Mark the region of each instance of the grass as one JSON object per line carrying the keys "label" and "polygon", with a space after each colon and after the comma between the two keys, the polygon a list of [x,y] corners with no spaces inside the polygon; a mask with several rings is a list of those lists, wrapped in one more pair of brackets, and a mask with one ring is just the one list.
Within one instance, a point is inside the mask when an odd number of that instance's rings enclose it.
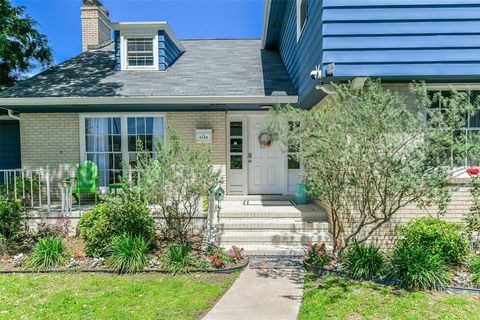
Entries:
{"label": "grass", "polygon": [[68,273],[66,274],[16,274],[0,276],[0,319],[194,319],[213,304],[236,279],[236,275],[210,274],[198,274],[174,276],[155,274],[140,274],[124,276],[107,274]]}
{"label": "grass", "polygon": [[410,292],[368,282],[352,281],[334,277],[329,277],[322,280],[311,274],[306,276],[304,299],[299,318],[300,320],[321,319],[420,319],[474,319],[478,319],[480,314],[480,296],[441,293]]}

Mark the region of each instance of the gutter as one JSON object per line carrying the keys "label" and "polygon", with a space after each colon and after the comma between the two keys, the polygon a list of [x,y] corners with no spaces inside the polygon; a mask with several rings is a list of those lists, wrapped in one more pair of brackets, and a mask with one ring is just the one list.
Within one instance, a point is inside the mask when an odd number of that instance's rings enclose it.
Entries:
{"label": "gutter", "polygon": [[272,0],[265,0],[264,13],[263,27],[262,36],[262,48],[264,49],[265,47],[268,29],[268,25],[270,14],[271,8],[271,4]]}
{"label": "gutter", "polygon": [[19,117],[15,115],[14,116],[14,111],[9,109],[7,109],[8,113],[8,116],[13,119],[16,120],[18,120],[19,122],[20,118],[21,117]]}
{"label": "gutter", "polygon": [[298,96],[285,96],[185,96],[181,97],[177,96],[137,97],[57,97],[13,98],[0,98],[0,105],[7,106],[32,106],[85,105],[117,105],[140,104],[148,105],[161,104],[174,105],[189,104],[193,105],[206,104],[206,105],[213,104],[294,104],[298,103]]}

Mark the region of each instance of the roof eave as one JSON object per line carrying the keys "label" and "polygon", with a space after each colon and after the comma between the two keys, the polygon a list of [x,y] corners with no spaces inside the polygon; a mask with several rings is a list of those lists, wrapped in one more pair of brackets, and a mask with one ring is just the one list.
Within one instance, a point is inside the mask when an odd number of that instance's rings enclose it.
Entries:
{"label": "roof eave", "polygon": [[12,106],[27,106],[32,105],[43,106],[66,105],[86,105],[90,104],[101,105],[108,105],[115,104],[119,105],[130,104],[168,104],[172,105],[181,104],[243,104],[248,103],[271,104],[294,104],[298,103],[298,96],[166,96],[150,97],[152,96],[142,97],[137,97],[34,97],[24,98],[18,97],[4,98],[0,98],[0,105],[7,107]]}
{"label": "roof eave", "polygon": [[180,51],[185,52],[185,48],[181,42],[176,36],[169,24],[165,21],[158,21],[154,22],[117,22],[110,24],[114,30],[121,30],[144,29],[149,29],[154,28],[158,30],[164,30]]}
{"label": "roof eave", "polygon": [[265,0],[264,11],[263,27],[262,36],[262,47],[264,50],[266,43],[266,41],[268,30],[269,19],[271,7],[271,1],[273,0]]}

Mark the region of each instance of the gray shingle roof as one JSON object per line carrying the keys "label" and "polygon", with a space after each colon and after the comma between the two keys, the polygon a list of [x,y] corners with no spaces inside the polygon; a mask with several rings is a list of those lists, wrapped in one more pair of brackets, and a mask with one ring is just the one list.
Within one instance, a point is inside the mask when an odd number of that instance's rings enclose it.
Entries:
{"label": "gray shingle roof", "polygon": [[290,95],[296,95],[289,76],[278,52],[261,50],[261,41],[256,39],[240,40],[183,40],[186,51],[174,64],[165,71],[114,71],[113,43],[98,51],[83,53],[22,82],[15,86],[0,92],[0,97],[79,97],[140,96],[270,96],[275,91],[283,91]]}

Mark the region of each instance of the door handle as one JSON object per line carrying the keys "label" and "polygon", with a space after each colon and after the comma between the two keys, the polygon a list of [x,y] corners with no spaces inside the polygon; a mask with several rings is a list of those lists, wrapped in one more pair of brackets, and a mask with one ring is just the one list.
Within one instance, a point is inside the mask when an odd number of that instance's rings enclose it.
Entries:
{"label": "door handle", "polygon": [[252,153],[248,153],[248,163],[251,163],[252,161]]}

